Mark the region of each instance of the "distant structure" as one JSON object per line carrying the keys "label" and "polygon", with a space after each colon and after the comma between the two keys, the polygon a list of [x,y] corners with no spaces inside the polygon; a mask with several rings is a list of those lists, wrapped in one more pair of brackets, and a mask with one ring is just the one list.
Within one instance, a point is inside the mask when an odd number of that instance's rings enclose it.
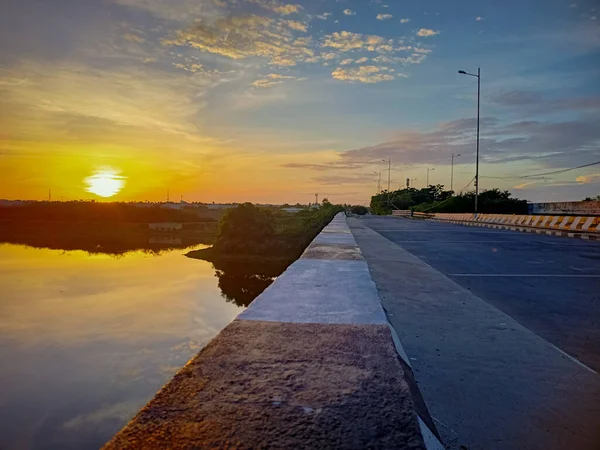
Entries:
{"label": "distant structure", "polygon": [[156,223],[149,223],[149,229],[155,231],[174,231],[181,230],[183,227],[182,223],[172,222],[158,222]]}
{"label": "distant structure", "polygon": [[559,215],[564,214],[595,215],[600,215],[600,200],[587,200],[589,201],[566,202],[536,203],[530,203],[528,206],[530,214],[554,214]]}

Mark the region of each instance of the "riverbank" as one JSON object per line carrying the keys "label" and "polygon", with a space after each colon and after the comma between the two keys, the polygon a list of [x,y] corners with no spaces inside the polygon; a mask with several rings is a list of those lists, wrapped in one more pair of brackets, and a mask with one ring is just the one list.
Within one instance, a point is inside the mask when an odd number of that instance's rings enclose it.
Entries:
{"label": "riverbank", "polygon": [[233,262],[252,264],[274,264],[281,268],[281,273],[292,263],[299,258],[302,253],[310,243],[334,217],[342,208],[326,202],[320,209],[309,209],[293,214],[279,213],[247,203],[239,206],[226,212],[220,220],[215,242],[212,247],[189,252],[186,256],[211,262],[215,264]]}
{"label": "riverbank", "polygon": [[84,222],[62,221],[28,220],[0,220],[0,243],[6,243],[24,245],[39,248],[70,250],[82,250],[92,253],[104,253],[117,255],[132,251],[141,250],[155,252],[171,249],[188,247],[199,244],[211,245],[214,241],[217,230],[216,222],[183,223],[181,229],[170,231],[161,231],[151,230],[148,223],[111,222]]}

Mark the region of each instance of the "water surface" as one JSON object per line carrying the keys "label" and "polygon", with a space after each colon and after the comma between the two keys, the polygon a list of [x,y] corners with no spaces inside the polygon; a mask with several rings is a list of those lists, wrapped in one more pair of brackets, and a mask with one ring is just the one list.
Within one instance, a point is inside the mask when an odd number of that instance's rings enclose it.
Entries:
{"label": "water surface", "polygon": [[[236,276],[224,270],[215,270],[210,263],[182,256],[190,249],[172,249],[159,254],[136,251],[117,255],[37,248],[6,243],[0,245],[0,375],[0,449],[97,449],[126,423],[177,371],[240,312],[271,280],[244,275],[240,285]],[[248,277],[253,283],[249,289],[242,285]],[[224,295],[218,284],[226,285],[229,292]]]}

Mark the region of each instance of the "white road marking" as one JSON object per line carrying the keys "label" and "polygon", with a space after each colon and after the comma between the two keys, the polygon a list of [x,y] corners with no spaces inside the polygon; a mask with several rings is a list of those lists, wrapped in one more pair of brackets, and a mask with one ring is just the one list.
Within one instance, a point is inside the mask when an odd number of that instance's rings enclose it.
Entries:
{"label": "white road marking", "polygon": [[462,277],[544,277],[567,278],[600,278],[600,274],[480,274],[482,273],[476,274],[460,273],[458,274],[447,274],[447,276]]}

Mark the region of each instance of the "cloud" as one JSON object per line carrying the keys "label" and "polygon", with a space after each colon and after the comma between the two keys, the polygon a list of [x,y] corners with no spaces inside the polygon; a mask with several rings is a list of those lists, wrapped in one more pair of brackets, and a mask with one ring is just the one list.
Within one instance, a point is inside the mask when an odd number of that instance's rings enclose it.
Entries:
{"label": "cloud", "polygon": [[281,20],[265,17],[250,15],[252,16],[238,16],[222,17],[212,21],[199,21],[186,30],[178,31],[174,38],[164,40],[163,44],[169,46],[188,46],[198,50],[215,54],[236,60],[254,57],[262,57],[268,59],[269,64],[281,66],[293,66],[298,63],[314,56],[314,51],[308,47],[308,39],[294,39],[293,31],[303,27],[300,22]]}
{"label": "cloud", "polygon": [[393,18],[393,15],[389,14],[378,14],[376,17],[377,20],[385,20]]}
{"label": "cloud", "polygon": [[325,13],[317,15],[316,17],[321,20],[327,20],[328,17],[332,15],[333,14],[329,12],[325,12]]}
{"label": "cloud", "polygon": [[401,20],[400,18],[400,23],[408,23],[412,20],[408,18],[402,18]]}
{"label": "cloud", "polygon": [[[482,132],[480,142],[482,163],[495,164],[518,161],[531,161],[550,168],[558,168],[571,167],[597,160],[597,149],[600,142],[600,130],[591,114],[589,119],[575,121],[555,122],[546,122],[530,121],[504,123],[494,117],[484,117],[481,121]],[[448,164],[450,153],[462,153],[464,158],[474,154],[476,121],[473,117],[440,124],[432,130],[423,132],[411,131],[402,131],[398,133],[396,139],[373,146],[348,151],[342,154],[342,160],[348,163],[367,162],[390,157],[396,160],[402,160],[406,164]]]}
{"label": "cloud", "polygon": [[478,21],[482,21],[485,20],[483,17],[479,16],[474,20]]}
{"label": "cloud", "polygon": [[342,52],[348,52],[356,50],[370,51],[371,52],[385,53],[404,50],[404,48],[397,48],[394,40],[375,35],[364,35],[359,33],[355,33],[347,31],[335,32],[329,35],[324,36],[322,46],[336,49]]}
{"label": "cloud", "polygon": [[543,93],[538,91],[526,91],[514,90],[499,93],[491,96],[489,100],[495,105],[513,108],[517,108],[521,111],[525,111],[528,115],[532,112],[541,113],[552,113],[557,111],[600,110],[600,96],[575,97],[571,98],[550,98]]}
{"label": "cloud", "polygon": [[354,62],[354,60],[350,58],[348,58],[341,61],[340,61],[339,65],[343,66],[346,65],[350,64]]}
{"label": "cloud", "polygon": [[428,29],[422,28],[418,30],[417,35],[421,37],[427,37],[434,36],[439,34],[439,31],[435,31],[431,29]]}
{"label": "cloud", "polygon": [[130,8],[145,11],[160,19],[179,21],[188,21],[193,18],[214,16],[219,13],[220,9],[214,1],[181,0],[177,1],[167,0],[108,0],[113,3]]}
{"label": "cloud", "polygon": [[[51,121],[62,115],[79,116],[102,120],[123,126],[147,128],[170,134],[194,134],[198,131],[193,118],[204,106],[203,96],[223,80],[216,76],[199,77],[152,70],[148,66],[136,67],[121,67],[118,71],[107,67],[99,67],[73,62],[64,62],[52,64],[41,62],[26,62],[2,73],[0,80],[0,95],[2,107],[35,111],[37,116],[43,116],[43,121]],[[26,80],[22,85],[14,85],[2,90],[3,81]]]}
{"label": "cloud", "polygon": [[333,161],[327,164],[303,163],[288,163],[282,164],[282,167],[293,169],[306,169],[316,171],[345,170],[356,169],[363,166],[362,164],[350,163],[343,163],[339,161]]}
{"label": "cloud", "polygon": [[539,181],[531,181],[529,182],[521,183],[512,187],[514,189],[515,189],[519,190],[524,189],[529,186],[534,185],[539,183]]}
{"label": "cloud", "polygon": [[349,185],[366,184],[374,181],[372,176],[366,176],[363,174],[355,174],[349,176],[329,175],[314,177],[311,179],[316,183],[323,185],[341,185],[345,184]]}
{"label": "cloud", "polygon": [[286,22],[289,28],[299,31],[307,32],[307,24],[303,22],[288,20]]}
{"label": "cloud", "polygon": [[366,57],[363,57],[358,59],[354,62],[357,64],[362,64],[368,61],[370,59]]}
{"label": "cloud", "polygon": [[590,174],[576,177],[576,182],[580,183],[581,184],[593,184],[600,183],[600,173],[596,173],[594,174]]}
{"label": "cloud", "polygon": [[325,52],[327,53],[323,53],[320,55],[321,59],[326,60],[324,61],[332,60],[338,58],[338,54],[337,54],[333,52]]}
{"label": "cloud", "polygon": [[292,14],[297,13],[302,9],[302,6],[295,4],[283,4],[274,0],[245,0],[258,5],[263,8],[267,9],[273,12],[284,15],[288,15]]}
{"label": "cloud", "polygon": [[283,80],[296,80],[296,77],[292,76],[286,76],[278,74],[272,73],[267,75],[262,78],[257,80],[252,83],[252,86],[259,88],[267,88],[275,86],[283,83]]}
{"label": "cloud", "polygon": [[344,11],[343,9],[343,14],[350,16],[351,15],[355,15],[356,13],[349,9],[345,9]]}
{"label": "cloud", "polygon": [[387,67],[367,66],[361,66],[361,67],[346,69],[338,68],[332,73],[332,77],[339,80],[353,82],[358,82],[370,84],[385,81],[390,81],[395,79],[394,75],[392,74],[393,70]]}
{"label": "cloud", "polygon": [[131,33],[127,33],[123,35],[123,38],[129,41],[137,43],[141,43],[145,42],[145,39],[137,35]]}

